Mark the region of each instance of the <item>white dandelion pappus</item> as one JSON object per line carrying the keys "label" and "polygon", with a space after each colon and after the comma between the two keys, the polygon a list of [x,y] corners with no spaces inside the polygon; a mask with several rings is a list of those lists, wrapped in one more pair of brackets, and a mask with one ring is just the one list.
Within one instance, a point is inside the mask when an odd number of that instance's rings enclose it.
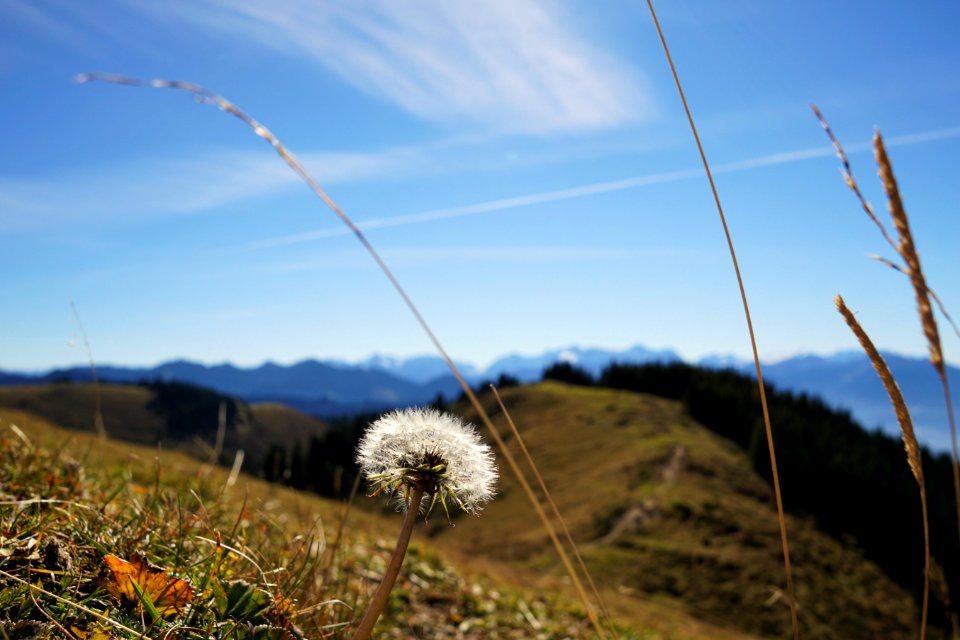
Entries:
{"label": "white dandelion pappus", "polygon": [[490,447],[482,442],[474,427],[453,416],[428,408],[410,408],[389,413],[370,424],[358,446],[357,461],[371,486],[371,496],[384,493],[401,497],[401,506],[405,509],[412,489],[419,487],[428,496],[432,496],[426,508],[427,516],[439,499],[448,515],[447,498],[452,499],[466,512],[475,514],[493,498],[498,475]]}

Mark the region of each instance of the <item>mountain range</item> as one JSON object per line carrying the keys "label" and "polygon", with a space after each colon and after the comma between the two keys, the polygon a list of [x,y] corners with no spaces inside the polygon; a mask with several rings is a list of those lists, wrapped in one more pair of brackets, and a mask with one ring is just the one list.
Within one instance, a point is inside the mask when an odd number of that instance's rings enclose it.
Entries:
{"label": "mountain range", "polygon": [[[100,379],[117,383],[134,383],[146,380],[180,381],[213,389],[252,402],[279,402],[311,414],[331,416],[427,403],[441,396],[449,400],[459,395],[459,387],[442,358],[431,356],[403,358],[376,355],[358,363],[306,360],[285,366],[269,362],[254,368],[241,368],[230,364],[208,365],[182,360],[167,362],[154,367],[127,367],[101,366],[96,369]],[[897,434],[899,429],[883,388],[866,356],[852,351],[825,356],[803,355],[763,365],[765,380],[780,389],[820,397],[834,408],[846,410],[863,426]],[[458,361],[458,367],[471,385],[507,374],[523,383],[539,380],[545,368],[557,362],[570,362],[596,377],[611,362],[637,364],[681,361],[679,355],[669,350],[653,350],[638,346],[623,350],[573,347],[551,350],[535,355],[508,354],[483,368]],[[950,445],[946,411],[941,385],[927,359],[884,353],[908,403],[919,439],[935,450],[948,450]],[[6,386],[61,381],[89,381],[92,376],[89,367],[75,367],[34,374],[0,371],[0,386]],[[755,372],[753,362],[727,356],[711,356],[694,363],[705,368],[730,368],[748,374]],[[949,379],[960,382],[960,368],[947,367]],[[954,404],[960,404],[960,396],[954,387]]]}

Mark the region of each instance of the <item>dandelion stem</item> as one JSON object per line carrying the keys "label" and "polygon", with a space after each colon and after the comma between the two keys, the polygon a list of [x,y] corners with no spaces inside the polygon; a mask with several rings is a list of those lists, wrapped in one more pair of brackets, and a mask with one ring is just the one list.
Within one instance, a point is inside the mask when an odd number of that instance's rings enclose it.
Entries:
{"label": "dandelion stem", "polygon": [[387,603],[391,592],[399,573],[408,546],[424,492],[420,487],[414,487],[411,491],[410,499],[396,545],[384,575],[362,619],[353,636],[353,640],[366,640],[369,636]]}

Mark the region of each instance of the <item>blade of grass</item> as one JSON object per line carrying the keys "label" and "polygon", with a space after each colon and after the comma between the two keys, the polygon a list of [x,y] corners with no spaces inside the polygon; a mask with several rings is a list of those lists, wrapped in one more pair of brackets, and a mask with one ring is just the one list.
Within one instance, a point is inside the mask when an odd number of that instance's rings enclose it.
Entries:
{"label": "blade of grass", "polygon": [[[842,163],[841,173],[845,182],[857,198],[866,214],[877,227],[888,244],[899,254],[901,253],[901,246],[894,241],[874,212],[873,208],[863,195],[853,175],[851,166],[844,149],[820,110],[816,105],[812,103],[811,108],[835,149],[838,157]],[[956,335],[960,338],[960,329],[948,312],[940,299],[933,290],[927,287],[927,293],[936,303],[941,313],[951,325]],[[880,256],[872,255],[870,257],[909,277],[910,273],[908,269]],[[890,174],[892,178],[892,168]]]}
{"label": "blade of grass", "polygon": [[94,610],[62,597],[20,578],[1,569],[0,570],[0,575],[26,586],[31,590],[40,593],[57,601],[67,606],[91,615],[107,624],[108,624],[119,630],[132,634],[137,637],[142,637],[142,634]]}
{"label": "blade of grass", "polygon": [[95,430],[99,437],[103,439],[107,437],[101,409],[101,391],[95,362],[89,340],[74,300],[71,297],[69,304],[76,323],[79,329],[81,335],[91,371],[95,394],[95,409],[94,418]]}
{"label": "blade of grass", "polygon": [[926,636],[931,564],[927,502],[920,449],[909,412],[898,385],[887,365],[862,327],[845,304],[841,296],[837,295],[835,301],[838,310],[844,318],[848,326],[857,338],[877,372],[887,392],[901,428],[908,464],[919,487],[922,508],[924,543],[924,580],[920,639],[924,640]]}
{"label": "blade of grass", "polygon": [[799,628],[786,524],[781,494],[772,429],[756,340],[746,292],[728,225],[707,158],[701,142],[675,66],[671,54],[651,0],[646,1],[666,57],[703,165],[709,182],[713,197],[722,225],[738,283],[753,354],[771,467],[777,508],[786,577],[787,591],[794,639],[799,640]]}
{"label": "blade of grass", "polygon": [[47,612],[37,600],[32,590],[29,595],[34,606],[43,616],[47,618],[51,624],[58,628],[61,633],[69,640],[79,640],[76,636],[64,627],[52,616]]}
{"label": "blade of grass", "polygon": [[[325,191],[319,183],[269,129],[221,96],[199,85],[178,81],[157,79],[145,81],[113,74],[81,74],[75,78],[78,83],[98,81],[131,86],[178,89],[191,93],[197,98],[239,119],[250,127],[255,134],[270,144],[285,162],[350,230],[382,271],[445,362],[514,473],[552,541],[569,574],[576,576],[571,563],[553,527],[518,465],[473,391],[418,309],[382,258],[362,232]],[[574,585],[586,609],[587,615],[599,638],[606,637],[579,579],[573,578]]]}
{"label": "blade of grass", "polygon": [[355,478],[348,498],[340,514],[337,531],[332,544],[328,549],[328,561],[324,569],[324,583],[329,582],[331,574],[333,570],[336,557],[341,545],[342,537],[346,522],[354,504],[358,492],[362,474],[358,473]]}

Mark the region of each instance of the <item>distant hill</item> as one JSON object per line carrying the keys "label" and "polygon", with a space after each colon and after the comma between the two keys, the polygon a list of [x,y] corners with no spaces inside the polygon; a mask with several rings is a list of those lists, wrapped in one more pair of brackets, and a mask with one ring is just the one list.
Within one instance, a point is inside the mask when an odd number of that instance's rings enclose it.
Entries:
{"label": "distant hill", "polygon": [[[437,356],[418,356],[407,358],[399,358],[381,355],[374,355],[354,365],[343,363],[345,367],[354,366],[362,369],[382,371],[403,379],[424,385],[432,383],[442,378],[450,378],[451,373],[447,364],[443,359]],[[482,375],[480,370],[472,364],[456,361],[457,366],[463,375],[471,380],[477,379]]]}
{"label": "distant hill", "polygon": [[[899,435],[899,427],[885,391],[868,359],[860,351],[846,351],[827,356],[802,355],[763,365],[764,380],[783,390],[819,397],[833,408],[849,411],[859,423],[870,429],[879,428],[888,434]],[[905,397],[920,441],[937,451],[950,451],[948,420],[941,384],[927,358],[908,357],[884,351],[883,356],[890,367]],[[753,377],[755,372],[754,362],[732,357],[710,357],[697,362],[699,366],[716,369],[732,369]],[[948,377],[951,381],[954,407],[960,406],[960,368],[948,366]]]}
{"label": "distant hill", "polygon": [[[881,427],[886,433],[899,434],[898,426],[887,396],[878,377],[866,357],[856,353],[844,353],[829,357],[803,356],[768,365],[765,376],[779,388],[820,396],[831,406],[848,410],[862,424],[870,428]],[[891,369],[908,404],[919,440],[937,450],[947,452],[950,448],[948,422],[942,389],[938,378],[928,360],[883,353],[884,357]],[[960,369],[948,366],[948,376],[951,381],[954,407],[960,406]]]}
{"label": "distant hill", "polygon": [[[229,464],[237,450],[244,449],[248,467],[258,467],[270,444],[286,447],[305,446],[313,438],[325,436],[328,426],[319,420],[285,406],[274,404],[248,404],[206,389],[180,383],[154,383],[148,386],[100,384],[101,407],[105,429],[112,438],[140,444],[181,450],[206,459],[217,438],[220,406],[222,401],[226,409],[226,426],[221,459]],[[51,384],[0,388],[0,407],[24,411],[71,429],[93,432],[97,390],[90,384],[55,383]]]}
{"label": "distant hill", "polygon": [[[313,415],[328,417],[427,403],[440,396],[453,400],[461,391],[441,358],[434,356],[395,358],[379,355],[356,364],[329,361],[307,360],[290,365],[267,364],[246,369],[227,364],[209,366],[187,361],[175,361],[148,368],[99,366],[100,379],[123,384],[149,380],[179,381],[202,386],[251,402],[278,402]],[[765,378],[783,390],[819,396],[834,408],[847,410],[863,425],[897,435],[899,430],[883,389],[865,356],[857,352],[845,352],[827,356],[802,355],[764,365]],[[511,354],[500,358],[484,368],[458,363],[471,385],[506,374],[527,383],[539,380],[545,368],[558,362],[569,362],[597,377],[610,363],[636,364],[681,362],[679,356],[671,350],[653,350],[638,346],[622,350],[571,347],[530,355]],[[938,451],[950,449],[942,391],[930,365],[925,359],[886,354],[887,359],[909,403],[920,440]],[[0,371],[0,387],[65,380],[84,382],[92,380],[88,366],[56,370],[39,375]],[[707,368],[730,368],[753,376],[754,363],[731,356],[710,356],[696,363]],[[947,367],[954,384],[954,406],[960,406],[960,368]]]}
{"label": "distant hill", "polygon": [[[411,381],[379,369],[308,360],[285,366],[269,363],[253,368],[242,368],[227,364],[211,366],[180,360],[148,368],[99,366],[97,372],[101,381],[127,384],[154,381],[178,381],[207,388],[251,402],[276,402],[316,415],[339,415],[429,402],[440,394],[453,396],[459,387],[450,376],[423,384]],[[46,374],[31,377],[19,374],[4,374],[9,383],[0,375],[0,385],[15,385],[63,381],[90,382],[93,378],[88,366],[54,370]]]}

